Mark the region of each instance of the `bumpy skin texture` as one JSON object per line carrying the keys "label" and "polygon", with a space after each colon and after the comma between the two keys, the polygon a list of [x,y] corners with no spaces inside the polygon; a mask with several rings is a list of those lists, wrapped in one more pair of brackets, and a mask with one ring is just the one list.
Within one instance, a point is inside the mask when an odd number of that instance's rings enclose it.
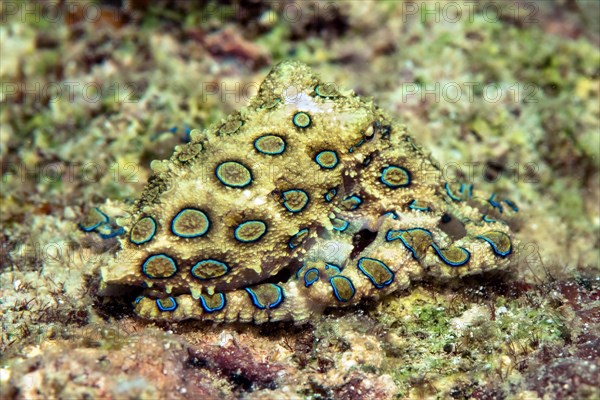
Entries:
{"label": "bumpy skin texture", "polygon": [[407,135],[405,127],[394,122],[369,101],[320,82],[304,64],[287,61],[276,66],[261,85],[258,95],[244,108],[213,129],[193,133],[191,143],[176,148],[171,160],[152,162],[154,174],[134,209],[114,262],[102,268],[103,283],[146,287],[134,304],[136,313],[145,318],[168,320],[198,319],[220,321],[266,322],[284,320],[304,322],[327,307],[355,305],[366,299],[376,299],[426,277],[447,280],[509,267],[514,245],[509,227],[498,218],[517,210],[515,204],[473,191],[470,185],[443,182],[437,164]]}

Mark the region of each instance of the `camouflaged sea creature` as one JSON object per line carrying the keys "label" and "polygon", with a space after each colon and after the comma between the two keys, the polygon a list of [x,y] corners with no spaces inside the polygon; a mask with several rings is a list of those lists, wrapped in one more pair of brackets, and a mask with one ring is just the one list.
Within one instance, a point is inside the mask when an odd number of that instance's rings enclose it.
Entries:
{"label": "camouflaged sea creature", "polygon": [[167,320],[199,319],[203,320],[257,322],[288,320],[304,322],[327,307],[348,306],[381,297],[426,277],[446,280],[508,267],[514,246],[508,225],[499,220],[499,214],[517,211],[515,204],[476,192],[471,185],[442,182],[437,164],[409,137],[404,126],[394,122],[369,101],[321,82],[305,64],[286,61],[273,68],[248,106],[211,130],[191,132],[191,143],[177,147],[170,160],[152,162],[154,174],[134,208],[115,261],[102,268],[103,285],[130,285],[144,288],[143,294],[135,300],[135,312],[144,318]]}

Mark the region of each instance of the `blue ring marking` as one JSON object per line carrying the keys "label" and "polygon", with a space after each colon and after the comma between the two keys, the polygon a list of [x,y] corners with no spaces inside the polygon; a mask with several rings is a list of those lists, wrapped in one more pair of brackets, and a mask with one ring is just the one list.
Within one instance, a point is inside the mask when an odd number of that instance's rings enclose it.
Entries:
{"label": "blue ring marking", "polygon": [[[119,227],[118,229],[112,229],[112,227],[108,224],[104,224],[97,228],[97,232],[99,236],[103,239],[107,239],[112,238],[116,236],[122,235],[125,231],[123,227]],[[102,230],[103,227],[107,232],[108,233],[104,233]]]}
{"label": "blue ring marking", "polygon": [[411,203],[409,204],[409,208],[414,210],[428,212],[432,210],[428,207],[422,207],[417,205],[416,202],[417,202],[416,199],[413,199]]}
{"label": "blue ring marking", "polygon": [[[184,208],[178,212],[171,222],[171,232],[175,235],[179,237],[186,238],[194,238],[199,237],[207,233],[209,229],[211,224],[209,219],[205,212],[201,210],[194,208]],[[182,234],[177,232],[174,225],[181,215],[183,213],[188,210],[195,211],[201,213],[205,220],[206,226],[204,230],[199,233],[189,234]]]}
{"label": "blue ring marking", "polygon": [[327,99],[331,99],[337,97],[337,94],[333,94],[329,95],[324,94],[319,90],[320,86],[320,84],[317,84],[314,89],[316,95],[323,98]]}
{"label": "blue ring marking", "polygon": [[[139,245],[151,241],[154,236],[156,232],[157,226],[156,222],[154,218],[150,216],[146,216],[142,218],[136,223],[136,225],[145,219],[149,219],[151,221],[152,225],[152,232],[146,240],[136,241],[131,238],[131,233],[130,236],[130,241],[135,244]],[[135,226],[135,224],[133,228],[132,229],[132,233]]]}
{"label": "blue ring marking", "polygon": [[341,273],[341,268],[338,266],[334,264],[329,263],[325,263],[325,270],[333,269],[336,273],[337,274]]}
{"label": "blue ring marking", "polygon": [[[172,277],[177,271],[177,267],[175,262],[174,259],[166,255],[167,254],[159,253],[161,254],[156,254],[149,257],[145,260],[142,266],[142,273],[149,278],[154,279],[164,279]],[[150,275],[146,272],[146,267],[147,263],[153,259],[155,258],[164,258],[168,261],[170,262],[174,269],[174,271],[171,275],[164,277],[157,278]]]}
{"label": "blue ring marking", "polygon": [[348,150],[349,153],[353,153],[355,149],[361,146],[365,141],[366,140],[362,139],[355,145],[350,147]]}
{"label": "blue ring marking", "polygon": [[[295,126],[302,129],[308,128],[311,124],[312,120],[309,114],[305,112],[297,112],[293,117],[292,121]],[[299,124],[297,120],[299,119],[297,118],[305,115],[308,119],[308,122],[304,125]]]}
{"label": "blue ring marking", "polygon": [[172,301],[172,305],[167,307],[163,306],[162,301],[162,299],[158,299],[156,300],[156,304],[159,310],[162,311],[174,311],[177,307],[178,306],[176,301],[174,297],[171,296],[167,298]]}
{"label": "blue ring marking", "polygon": [[398,218],[397,214],[396,213],[392,211],[389,211],[381,215],[383,216],[387,216],[389,215],[392,219],[397,220]]}
{"label": "blue ring marking", "polygon": [[445,183],[445,189],[449,197],[453,200],[458,202],[462,201],[462,198],[458,197],[455,196],[452,192],[450,188],[448,183]]}
{"label": "blue ring marking", "polygon": [[348,228],[349,224],[349,222],[345,220],[341,220],[345,223],[344,224],[342,227],[338,227],[334,226],[333,227],[334,230],[342,232],[344,231]]}
{"label": "blue ring marking", "polygon": [[[216,167],[215,171],[215,175],[220,182],[224,185],[229,187],[238,188],[242,188],[250,185],[253,181],[252,171],[247,167],[241,163],[234,161],[225,161],[221,163]],[[227,163],[234,163],[244,168],[249,172],[249,176],[247,181],[242,183],[234,183],[236,184],[229,183],[223,180],[220,175],[221,175],[220,170],[222,166]]]}
{"label": "blue ring marking", "polygon": [[296,272],[295,277],[296,275],[296,279],[299,279],[301,274],[301,273],[306,266],[306,264],[303,264]]}
{"label": "blue ring marking", "polygon": [[[303,211],[306,207],[308,204],[310,200],[308,193],[302,190],[298,189],[292,189],[283,192],[282,195],[284,202],[283,204],[285,208],[289,211],[293,213],[297,213]],[[293,210],[286,204],[287,200],[285,196],[287,196],[285,195],[293,192],[302,193],[306,198],[306,200],[304,204],[301,208],[297,210]]]}
{"label": "blue ring marking", "polygon": [[[234,230],[234,235],[235,239],[243,243],[250,243],[255,242],[261,239],[267,232],[267,225],[263,222],[265,221],[257,220],[250,220],[242,223]],[[242,228],[245,225],[251,223],[257,223],[255,222],[262,223],[264,227],[264,229],[263,233],[259,235],[256,239],[248,240],[241,239],[238,235],[238,230]]]}
{"label": "blue ring marking", "polygon": [[[395,276],[393,272],[390,268],[381,261],[376,259],[363,257],[364,258],[359,259],[358,264],[357,264],[360,271],[368,277],[371,282],[376,288],[381,289],[389,285],[393,282]],[[391,277],[386,281],[380,284],[376,282],[374,277],[365,270],[362,264],[364,260],[369,260],[374,262],[380,265],[385,271],[389,273]]]}
{"label": "blue ring marking", "polygon": [[[314,268],[309,268],[304,275],[305,287],[310,287],[314,282],[318,281],[319,277],[319,273],[318,269]],[[316,276],[315,278],[311,280],[307,278],[308,273],[310,272],[312,271],[316,272]]]}
{"label": "blue ring marking", "polygon": [[401,233],[415,231],[423,231],[433,239],[432,233],[428,230],[421,228],[413,228],[406,230],[389,230],[386,235],[386,241],[400,240],[407,249],[411,252],[414,259],[418,260],[418,256],[415,249],[411,246],[409,244],[402,236],[402,234],[395,238],[391,238],[392,234],[400,232]]}
{"label": "blue ring marking", "polygon": [[357,200],[357,202],[351,206],[350,210],[354,210],[358,208],[362,202],[363,202],[361,198],[356,195],[350,195],[352,196],[348,196],[343,199],[343,202],[345,202],[348,200]]}
{"label": "blue ring marking", "polygon": [[221,299],[221,303],[220,306],[219,306],[212,308],[208,306],[203,296],[205,295],[200,295],[200,300],[202,308],[208,313],[211,313],[219,311],[223,309],[226,305],[226,299],[224,294],[222,293],[214,293],[219,295]]}
{"label": "blue ring marking", "polygon": [[[354,295],[356,291],[354,286],[351,280],[348,278],[342,275],[335,275],[329,279],[330,286],[332,287],[334,294],[338,301],[342,302],[346,302],[350,300]],[[337,289],[333,282],[334,280],[335,279],[342,279],[346,280],[349,284],[351,289],[352,289],[352,293],[350,297],[347,299],[342,299],[339,294]]]}
{"label": "blue ring marking", "polygon": [[441,251],[438,246],[434,243],[432,245],[438,256],[442,259],[442,261],[448,265],[455,267],[461,266],[465,264],[470,260],[471,256],[470,252],[464,248],[462,247],[458,247],[466,256],[465,260],[460,262],[453,262],[444,257]]}
{"label": "blue ring marking", "polygon": [[139,304],[139,303],[143,298],[144,300],[144,296],[139,296],[135,299],[134,304]]}
{"label": "blue ring marking", "polygon": [[[197,279],[204,280],[208,280],[218,278],[227,274],[230,270],[229,266],[225,263],[215,259],[212,259],[208,258],[210,259],[205,259],[198,262],[191,268],[190,272],[193,277]],[[207,263],[214,263],[219,265],[220,266],[224,267],[224,273],[215,277],[203,278],[197,275],[196,276],[195,270],[200,267]]]}
{"label": "blue ring marking", "polygon": [[337,188],[331,188],[325,195],[325,201],[330,203],[337,194]]}
{"label": "blue ring marking", "polygon": [[482,218],[483,221],[489,223],[497,222],[496,220],[489,217],[488,215],[484,214]]}
{"label": "blue ring marking", "polygon": [[497,202],[495,199],[497,195],[495,193],[493,194],[492,194],[488,200],[489,204],[492,205],[493,208],[498,208],[500,213],[503,213],[503,208],[501,204],[502,203]]}
{"label": "blue ring marking", "polygon": [[310,230],[307,228],[303,228],[291,237],[288,243],[288,244],[291,250],[298,246],[296,246],[292,244],[292,241],[300,235],[304,233],[306,233]]}
{"label": "blue ring marking", "polygon": [[[255,149],[260,153],[267,155],[278,155],[283,154],[286,148],[286,144],[284,139],[277,135],[263,135],[254,140],[254,145]],[[282,146],[280,150],[271,152],[262,150],[259,147],[257,142],[267,137],[276,137],[282,140]]]}
{"label": "blue ring marking", "polygon": [[271,100],[271,103],[268,103],[268,100],[260,106],[257,108],[260,110],[265,109],[269,109],[274,107],[278,105],[281,101],[281,99],[280,98],[276,98]]}
{"label": "blue ring marking", "polygon": [[278,297],[273,304],[263,305],[260,303],[256,295],[251,288],[245,288],[246,291],[250,296],[254,306],[262,310],[267,309],[273,309],[277,307],[282,303],[283,299],[283,292],[282,288],[278,285],[270,283],[270,285],[274,286],[278,292]]}
{"label": "blue ring marking", "polygon": [[515,203],[508,199],[504,199],[503,202],[507,204],[514,212],[519,212],[519,208],[518,207]]}
{"label": "blue ring marking", "polygon": [[[461,195],[467,195],[467,198],[471,198],[472,196],[473,185],[469,184],[461,183],[461,187],[460,187],[459,191]],[[465,188],[467,189],[467,193],[465,193]]]}
{"label": "blue ring marking", "polygon": [[512,253],[512,243],[508,251],[504,252],[500,252],[497,247],[497,246],[494,242],[487,238],[483,236],[477,236],[475,237],[483,240],[490,244],[494,253],[499,256],[501,257],[505,257]]}
{"label": "blue ring marking", "polygon": [[[412,181],[410,173],[407,169],[395,165],[391,165],[386,167],[381,170],[380,180],[383,184],[392,189],[402,188],[410,185]],[[405,174],[407,182],[397,185],[391,183],[386,180],[385,176],[388,171],[393,169],[402,171]]]}
{"label": "blue ring marking", "polygon": [[[319,152],[315,157],[315,161],[321,168],[328,169],[333,169],[338,165],[339,161],[338,157],[336,152],[331,150],[326,150]],[[333,165],[326,165],[321,161],[319,160],[325,155],[329,155],[327,154],[331,154],[333,155],[335,160]]]}
{"label": "blue ring marking", "polygon": [[90,232],[94,230],[101,225],[109,222],[110,218],[97,207],[94,207],[94,211],[98,213],[99,213],[102,218],[100,221],[92,225],[87,227],[85,226],[81,223],[78,224],[79,228],[85,232]]}

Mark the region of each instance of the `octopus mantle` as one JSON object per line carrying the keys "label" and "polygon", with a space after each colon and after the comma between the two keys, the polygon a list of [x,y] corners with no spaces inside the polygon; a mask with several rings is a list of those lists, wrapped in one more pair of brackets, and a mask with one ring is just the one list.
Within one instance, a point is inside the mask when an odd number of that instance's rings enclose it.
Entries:
{"label": "octopus mantle", "polygon": [[276,66],[261,85],[258,94],[245,107],[211,129],[192,132],[190,143],[176,147],[170,160],[152,162],[153,175],[133,209],[114,261],[102,268],[103,285],[129,285],[144,288],[143,294],[134,301],[135,312],[144,318],[170,320],[196,319],[220,321],[262,322],[284,320],[304,322],[327,307],[355,305],[367,299],[377,299],[426,277],[447,280],[509,267],[513,247],[512,232],[500,217],[517,210],[513,202],[476,192],[471,185],[443,182],[438,165],[411,139],[404,126],[393,121],[369,101],[319,80],[304,63],[286,61]]}

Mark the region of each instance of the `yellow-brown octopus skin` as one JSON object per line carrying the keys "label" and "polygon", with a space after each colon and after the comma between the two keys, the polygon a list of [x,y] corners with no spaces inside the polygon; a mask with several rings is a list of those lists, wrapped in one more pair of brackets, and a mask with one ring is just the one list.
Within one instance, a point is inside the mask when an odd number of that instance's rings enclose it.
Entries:
{"label": "yellow-brown octopus skin", "polygon": [[153,175],[133,210],[115,260],[101,269],[103,285],[128,285],[146,288],[134,303],[135,311],[142,318],[173,321],[191,319],[231,322],[307,321],[328,307],[353,306],[367,299],[377,299],[427,277],[446,281],[489,271],[509,268],[514,245],[513,233],[498,217],[517,210],[516,204],[474,191],[470,185],[443,182],[438,166],[408,135],[404,126],[393,121],[369,101],[320,81],[305,64],[286,60],[275,67],[262,83],[258,93],[247,106],[210,130],[192,132],[190,143],[177,147],[169,160],[152,162]]}

